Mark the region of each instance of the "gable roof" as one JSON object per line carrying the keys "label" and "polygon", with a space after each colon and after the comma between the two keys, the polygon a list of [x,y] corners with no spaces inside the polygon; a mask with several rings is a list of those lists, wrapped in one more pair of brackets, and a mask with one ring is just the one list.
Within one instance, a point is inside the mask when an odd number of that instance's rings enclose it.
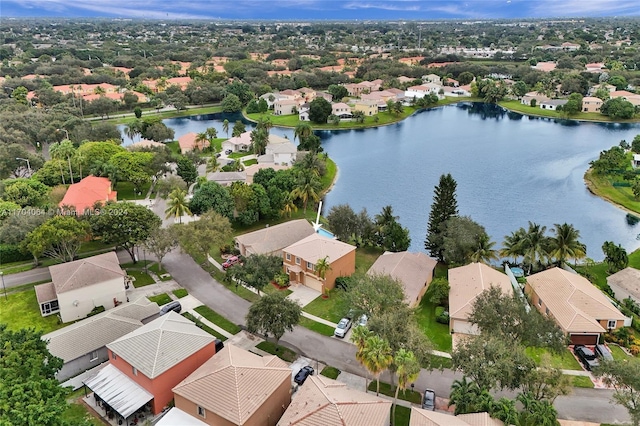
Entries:
{"label": "gable roof", "polygon": [[311,224],[305,219],[298,219],[271,226],[252,232],[237,236],[236,240],[245,246],[248,254],[266,254],[278,251],[308,236],[314,234],[314,230]]}
{"label": "gable roof", "polygon": [[411,410],[409,426],[469,426],[469,424],[457,416],[453,416],[452,414],[447,414],[439,412],[425,410],[420,408],[411,407]]}
{"label": "gable roof", "polygon": [[291,370],[287,364],[275,356],[261,357],[241,348],[231,345],[226,345],[223,349],[208,360],[174,388],[173,392],[225,419],[234,424],[241,425],[251,418],[254,414],[271,396],[283,383],[291,381]]}
{"label": "gable roof", "polygon": [[223,142],[223,144],[230,144],[238,146],[239,145],[245,145],[249,146],[251,143],[251,131],[241,133],[239,136],[232,137]]}
{"label": "gable roof", "polygon": [[116,200],[118,192],[111,190],[111,183],[109,179],[104,177],[98,177],[91,175],[86,177],[79,182],[70,185],[62,200],[58,204],[59,207],[68,206],[74,208],[77,213],[82,213],[87,209],[92,208],[96,202],[106,203],[107,201]]}
{"label": "gable roof", "polygon": [[42,336],[43,340],[48,341],[47,347],[52,354],[62,359],[66,363],[103,347],[115,340],[135,330],[144,324],[140,321],[160,312],[157,304],[143,297],[135,302],[124,304],[97,315],[88,318]]}
{"label": "gable roof", "polygon": [[492,286],[497,286],[506,294],[511,294],[513,290],[511,283],[507,275],[494,269],[487,265],[482,263],[470,263],[472,264],[448,270],[448,275],[450,287],[449,298],[450,314],[451,318],[466,319],[471,312],[473,304],[478,295]]}
{"label": "gable roof", "polygon": [[[178,141],[180,148],[183,153],[194,149],[197,145],[196,140],[199,134],[194,132],[190,132],[178,137]],[[202,148],[207,148],[210,144],[208,140],[205,140],[202,144]]]}
{"label": "gable roof", "polygon": [[356,250],[356,247],[338,240],[325,237],[317,233],[313,233],[307,237],[283,249],[286,252],[303,259],[308,262],[315,263],[319,260],[328,257],[329,262],[333,262],[351,252]]}
{"label": "gable roof", "polygon": [[599,324],[597,320],[622,320],[626,318],[601,291],[585,278],[579,275],[578,275],[556,267],[528,276],[527,282],[546,306],[553,317],[563,330],[568,333],[579,332],[593,332],[600,333],[605,332],[604,328]]}
{"label": "gable roof", "polygon": [[115,251],[111,251],[106,253],[70,262],[50,266],[49,271],[57,294],[101,283],[105,281],[125,276],[126,274],[121,268]]}
{"label": "gable roof", "polygon": [[[631,267],[627,267],[607,277],[607,282],[611,285],[615,285],[628,292],[633,297],[640,300],[640,270]],[[634,160],[636,160],[635,156],[639,154],[634,154]]]}
{"label": "gable roof", "polygon": [[367,272],[369,274],[382,274],[389,275],[393,278],[398,280],[403,286],[406,302],[413,302],[419,295],[428,279],[433,276],[433,272],[437,264],[437,260],[430,257],[423,253],[413,253],[405,251],[396,253],[390,252],[386,252],[377,259]]}
{"label": "gable roof", "polygon": [[473,426],[504,426],[504,424],[501,420],[493,418],[486,412],[481,412],[477,413],[471,413],[458,415],[457,417],[465,421],[468,425]]}
{"label": "gable roof", "polygon": [[107,347],[147,377],[151,379],[155,378],[208,345],[214,342],[215,338],[206,332],[197,327],[194,323],[174,312],[170,312],[107,345]]}
{"label": "gable roof", "polygon": [[278,423],[278,426],[358,425],[377,426],[385,426],[389,424],[391,402],[367,393],[350,389],[344,384],[319,375],[308,377],[304,385],[300,387],[296,395]]}

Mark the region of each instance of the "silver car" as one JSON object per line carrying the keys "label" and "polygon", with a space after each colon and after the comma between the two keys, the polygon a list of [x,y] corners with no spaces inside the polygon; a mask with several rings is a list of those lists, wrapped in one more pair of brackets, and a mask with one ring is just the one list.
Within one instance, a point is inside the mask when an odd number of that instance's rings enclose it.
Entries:
{"label": "silver car", "polygon": [[334,336],[342,338],[344,338],[346,334],[349,330],[351,328],[352,324],[351,320],[347,318],[342,318],[335,329],[334,334]]}

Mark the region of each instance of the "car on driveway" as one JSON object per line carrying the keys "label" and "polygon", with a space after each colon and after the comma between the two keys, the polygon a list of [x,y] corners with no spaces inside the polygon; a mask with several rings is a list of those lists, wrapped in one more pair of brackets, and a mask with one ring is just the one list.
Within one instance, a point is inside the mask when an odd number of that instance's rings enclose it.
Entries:
{"label": "car on driveway", "polygon": [[599,366],[600,364],[594,352],[590,349],[584,346],[580,345],[576,345],[574,348],[574,352],[577,357],[583,364],[586,370],[590,371],[594,368]]}
{"label": "car on driveway", "polygon": [[598,357],[605,361],[613,361],[614,359],[610,350],[603,344],[600,344],[595,346],[595,353],[596,353]]}
{"label": "car on driveway", "polygon": [[307,365],[307,366],[302,367],[295,376],[294,378],[294,382],[299,385],[302,385],[306,380],[309,375],[313,375],[314,371],[312,367]]}
{"label": "car on driveway", "polygon": [[368,322],[368,317],[366,314],[362,314],[358,321],[358,324],[356,325],[366,327]]}
{"label": "car on driveway", "polygon": [[227,149],[226,151],[225,149],[225,154],[228,155],[230,155],[233,151],[231,149]]}
{"label": "car on driveway", "polygon": [[435,411],[435,404],[436,396],[434,391],[430,389],[428,389],[424,392],[422,404],[422,409],[426,410]]}
{"label": "car on driveway", "polygon": [[222,264],[223,269],[225,270],[234,265],[240,262],[240,257],[238,256],[233,256],[229,258]]}
{"label": "car on driveway", "polygon": [[351,327],[352,323],[350,319],[345,317],[341,319],[334,331],[334,336],[342,338],[344,338],[347,333]]}

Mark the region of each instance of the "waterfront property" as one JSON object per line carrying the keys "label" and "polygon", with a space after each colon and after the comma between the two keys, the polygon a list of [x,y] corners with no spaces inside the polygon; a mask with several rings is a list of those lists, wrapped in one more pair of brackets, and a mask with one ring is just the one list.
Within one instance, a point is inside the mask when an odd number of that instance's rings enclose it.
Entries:
{"label": "waterfront property", "polygon": [[632,267],[628,267],[607,277],[607,283],[613,292],[616,299],[620,301],[630,297],[635,303],[640,304],[640,270]]}
{"label": "waterfront property", "polygon": [[305,219],[298,219],[271,226],[255,231],[240,235],[235,238],[235,246],[243,256],[248,256],[254,254],[264,254],[281,256],[284,248],[314,234],[314,230],[311,224]]}

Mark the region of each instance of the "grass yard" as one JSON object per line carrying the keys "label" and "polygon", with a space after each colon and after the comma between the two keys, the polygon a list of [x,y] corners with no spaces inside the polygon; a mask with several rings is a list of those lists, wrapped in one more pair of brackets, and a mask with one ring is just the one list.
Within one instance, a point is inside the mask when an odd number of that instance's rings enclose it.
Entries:
{"label": "grass yard", "polygon": [[448,325],[436,322],[435,317],[435,311],[436,305],[429,301],[430,295],[430,289],[428,289],[415,311],[416,319],[419,326],[432,343],[435,349],[446,352],[451,352],[452,348],[452,340]]}
{"label": "grass yard", "polygon": [[285,295],[286,296],[287,296],[294,292],[288,288],[280,289],[275,286],[271,284],[268,284],[267,286],[262,289],[262,293],[268,294],[281,293]]}
{"label": "grass yard", "polygon": [[58,322],[58,315],[52,315],[42,318],[39,308],[35,292],[35,290],[30,289],[25,291],[9,294],[6,297],[0,296],[0,323],[7,324],[8,329],[16,331],[22,329],[32,327],[45,334],[58,329],[62,328],[66,325]]}
{"label": "grass yard", "polygon": [[160,306],[164,305],[171,302],[172,300],[170,296],[165,293],[162,293],[157,295],[148,297],[149,300],[156,303]]}
{"label": "grass yard", "polygon": [[615,361],[616,360],[621,360],[628,359],[629,357],[619,346],[611,344],[609,344],[608,347],[610,350]]}
{"label": "grass yard", "polygon": [[137,200],[144,199],[150,189],[151,183],[148,183],[141,185],[139,193],[135,193],[133,184],[129,182],[117,182],[116,188],[118,195],[118,200]]}
{"label": "grass yard", "polygon": [[[522,113],[528,115],[548,117],[551,118],[566,119],[566,118],[561,111],[544,110],[538,107],[532,107],[527,105],[523,105],[519,100],[512,100],[510,101],[503,101],[499,102],[499,105],[510,110]],[[581,112],[571,116],[570,119],[575,120],[582,120],[606,122],[635,122],[638,121],[633,119],[629,120],[614,120],[606,116],[599,113],[585,113]]]}
{"label": "grass yard", "polygon": [[324,376],[336,380],[339,375],[341,372],[340,370],[334,367],[329,366],[325,366],[320,373],[320,374]]}
{"label": "grass yard", "polygon": [[233,152],[227,156],[229,157],[227,158],[235,159],[239,159],[248,156],[252,154],[252,152],[245,152],[239,151],[241,152]]}
{"label": "grass yard", "polygon": [[611,183],[609,176],[605,175],[596,175],[589,171],[588,170],[584,177],[589,189],[598,196],[608,200],[632,211],[640,214],[640,202],[635,197],[631,188],[632,187],[614,187]]}
{"label": "grass yard", "polygon": [[356,273],[365,274],[381,254],[385,251],[379,248],[371,247],[361,247],[356,249]]}
{"label": "grass yard", "polygon": [[255,346],[259,349],[276,356],[287,362],[293,362],[299,356],[296,352],[287,348],[276,344],[272,342],[264,341]]}
{"label": "grass yard", "polygon": [[197,318],[191,314],[186,312],[181,314],[181,315],[195,323],[197,327],[198,327],[210,334],[214,336],[222,341],[226,341],[227,337],[221,334],[215,330],[205,324]]}
{"label": "grass yard", "polygon": [[207,306],[203,305],[194,309],[197,313],[201,315],[205,318],[223,329],[229,333],[234,335],[241,331],[240,327],[230,321],[214,311]]}
{"label": "grass yard", "polygon": [[187,296],[188,295],[188,291],[185,289],[182,288],[180,289],[173,290],[173,294],[179,299],[180,299]]}
{"label": "grass yard", "polygon": [[346,294],[343,290],[337,289],[331,290],[327,299],[323,299],[322,296],[319,296],[303,308],[304,311],[310,314],[327,320],[336,323],[350,310],[346,298]]}
{"label": "grass yard", "polygon": [[164,268],[161,269],[158,263],[156,262],[155,262],[149,266],[148,265],[148,269],[156,274],[161,281],[167,281],[172,279],[172,278]]}
{"label": "grass yard", "polygon": [[[421,404],[422,400],[422,397],[420,393],[416,391],[412,391],[410,388],[405,390],[400,390],[398,394],[398,399],[399,399],[411,402],[415,404]],[[380,393],[387,396],[394,397],[395,393],[396,386],[384,382],[380,382]],[[369,384],[368,389],[369,391],[376,392],[377,381],[373,380]]]}
{"label": "grass yard", "polygon": [[[157,117],[162,119],[169,118],[205,114],[209,114],[221,112],[223,108],[219,105],[214,106],[206,106],[202,107],[198,106],[189,106],[185,109],[180,111],[175,110],[158,112],[155,108],[144,109],[143,112],[142,118]],[[136,118],[133,114],[126,117],[115,117],[119,114],[112,114],[112,118],[105,121],[117,124],[127,124],[136,120]]]}
{"label": "grass yard", "polygon": [[568,348],[567,348],[559,355],[551,352],[544,348],[527,347],[525,351],[527,355],[533,359],[538,364],[540,364],[544,354],[550,355],[551,367],[556,368],[570,370],[582,370],[581,366]]}
{"label": "grass yard", "polygon": [[154,279],[148,274],[142,271],[137,270],[127,269],[126,272],[129,275],[134,278],[133,284],[135,288],[143,287],[146,286],[151,285],[156,283]]}
{"label": "grass yard", "polygon": [[325,175],[321,177],[322,192],[324,193],[328,191],[332,186],[337,174],[338,170],[337,166],[334,161],[327,157],[326,162],[326,171]]}
{"label": "grass yard", "polygon": [[434,369],[452,369],[452,360],[449,358],[442,357],[435,355],[431,354],[430,356],[429,354],[430,367]]}
{"label": "grass yard", "polygon": [[396,406],[396,409],[394,419],[395,420],[393,424],[396,426],[408,426],[410,421],[411,409],[407,407],[401,406]]}
{"label": "grass yard", "polygon": [[258,163],[257,159],[253,158],[254,159],[248,159],[250,160],[243,161],[243,165],[246,166],[250,166]]}
{"label": "grass yard", "polygon": [[87,408],[80,403],[74,403],[69,404],[67,409],[62,413],[62,420],[65,421],[65,424],[74,425],[83,425],[87,424],[93,426],[103,426],[104,424],[97,418],[88,412]]}
{"label": "grass yard", "polygon": [[299,325],[313,331],[326,336],[333,336],[335,329],[325,324],[323,324],[301,316],[298,326]]}
{"label": "grass yard", "polygon": [[590,378],[585,376],[570,376],[571,378],[571,382],[573,387],[584,388],[594,388],[594,385]]}

